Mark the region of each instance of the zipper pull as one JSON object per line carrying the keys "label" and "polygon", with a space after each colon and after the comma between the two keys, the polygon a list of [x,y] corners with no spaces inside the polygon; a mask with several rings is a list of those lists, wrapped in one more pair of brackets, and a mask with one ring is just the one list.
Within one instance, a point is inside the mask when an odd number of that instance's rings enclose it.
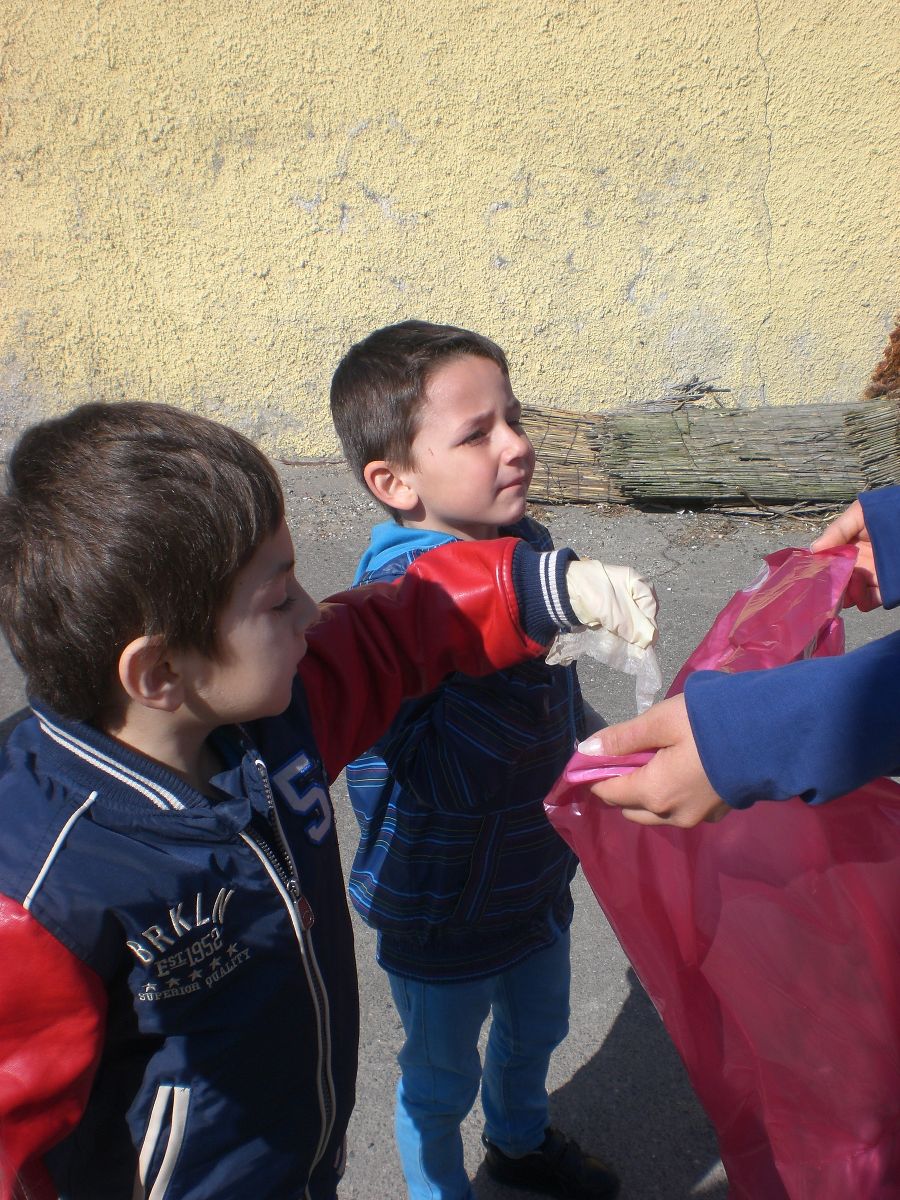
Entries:
{"label": "zipper pull", "polygon": [[314,923],[316,918],[310,903],[301,891],[298,882],[292,878],[288,882],[287,887],[297,907],[303,929],[308,930]]}
{"label": "zipper pull", "polygon": [[301,923],[304,930],[309,930],[314,923],[316,918],[311,906],[305,896],[302,893],[297,896],[296,901]]}

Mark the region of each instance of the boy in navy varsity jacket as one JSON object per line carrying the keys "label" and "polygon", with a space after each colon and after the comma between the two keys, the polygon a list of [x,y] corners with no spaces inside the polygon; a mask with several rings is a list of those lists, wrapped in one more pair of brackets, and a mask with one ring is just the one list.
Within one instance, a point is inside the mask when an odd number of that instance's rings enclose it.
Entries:
{"label": "boy in navy varsity jacket", "polygon": [[[541,802],[585,731],[584,714],[575,669],[532,662],[476,680],[462,668],[429,696],[406,705],[383,738],[347,769],[348,785],[362,834],[348,886],[355,908],[378,931],[377,960],[386,971],[406,1035],[397,1095],[396,1136],[411,1199],[470,1200],[474,1195],[464,1168],[460,1125],[482,1088],[487,1171],[498,1180],[562,1196],[594,1199],[616,1195],[619,1180],[607,1166],[548,1125],[546,1078],[550,1056],[568,1028],[570,887],[577,861],[547,822]],[[524,516],[535,453],[523,429],[504,354],[492,341],[463,329],[410,321],[377,331],[349,350],[336,370],[330,394],[333,418],[351,468],[393,518],[375,528],[355,582],[400,579],[433,547],[513,535],[546,552],[553,545],[545,528]],[[636,644],[648,645],[655,635],[655,598],[649,585],[630,569],[591,563],[589,569],[599,622]],[[479,1032],[489,1013],[493,1016],[483,1072],[478,1053]],[[579,618],[579,587],[572,576],[569,595]]]}
{"label": "boy in navy varsity jacket", "polygon": [[17,728],[4,751],[0,796],[0,1194],[73,1200],[331,1200],[336,1194],[357,1069],[358,1005],[353,945],[327,785],[345,765],[381,735],[403,699],[434,687],[452,669],[487,673],[541,653],[556,631],[575,621],[566,580],[573,554],[538,554],[514,539],[439,549],[417,561],[401,581],[334,597],[320,607],[298,585],[278,476],[251,442],[220,425],[160,404],[88,405],[25,432],[10,461],[8,492],[0,501],[0,622],[26,678],[35,715]]}

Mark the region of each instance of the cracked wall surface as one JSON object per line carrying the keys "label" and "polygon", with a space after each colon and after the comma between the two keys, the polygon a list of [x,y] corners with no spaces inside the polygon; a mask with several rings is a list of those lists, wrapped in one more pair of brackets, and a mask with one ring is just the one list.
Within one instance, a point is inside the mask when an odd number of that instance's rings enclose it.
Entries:
{"label": "cracked wall surface", "polygon": [[693,375],[719,382],[742,405],[836,401],[857,398],[879,356],[900,301],[897,33],[893,0],[687,0],[661,5],[638,0],[375,3],[371,0],[260,0],[255,4],[83,0],[3,2],[0,50],[0,282],[0,415],[7,426],[90,399],[146,398],[173,402],[229,420],[281,458],[326,457],[337,453],[326,402],[330,374],[343,349],[376,326],[411,315],[475,327],[498,340],[510,354],[515,387],[526,403],[587,410],[646,401]]}

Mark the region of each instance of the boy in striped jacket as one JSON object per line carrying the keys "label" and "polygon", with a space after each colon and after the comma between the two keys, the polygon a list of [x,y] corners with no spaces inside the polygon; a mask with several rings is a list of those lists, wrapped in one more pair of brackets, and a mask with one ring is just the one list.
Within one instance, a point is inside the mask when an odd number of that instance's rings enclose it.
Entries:
{"label": "boy in striped jacket", "polygon": [[[567,1033],[569,1005],[569,928],[573,913],[570,883],[578,862],[546,820],[542,801],[587,728],[575,668],[534,661],[479,679],[457,672],[428,696],[405,705],[386,734],[347,770],[348,787],[362,834],[349,881],[350,898],[364,920],[377,930],[377,961],[385,969],[406,1037],[400,1056],[395,1132],[411,1199],[474,1200],[464,1167],[460,1125],[482,1089],[486,1170],[496,1180],[578,1200],[607,1200],[618,1192],[618,1178],[608,1166],[549,1125],[546,1077],[551,1054]],[[501,349],[487,338],[455,327],[408,321],[376,331],[346,352],[330,387],[332,413],[349,465],[392,518],[375,527],[356,574],[356,584],[398,579],[426,552],[449,543],[517,536],[543,552],[553,550],[549,532],[524,514],[535,460]],[[653,641],[656,603],[650,586],[630,569],[591,563],[590,572],[608,601],[601,624],[640,646]],[[482,1071],[478,1050],[479,1031],[490,1013],[492,1022]],[[570,599],[578,615],[578,593],[570,577]]]}

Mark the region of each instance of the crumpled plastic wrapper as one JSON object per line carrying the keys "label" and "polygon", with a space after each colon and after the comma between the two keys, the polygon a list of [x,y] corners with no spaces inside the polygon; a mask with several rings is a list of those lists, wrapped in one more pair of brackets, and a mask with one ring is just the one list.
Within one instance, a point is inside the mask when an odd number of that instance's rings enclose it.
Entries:
{"label": "crumpled plastic wrapper", "polygon": [[653,647],[643,649],[635,646],[607,630],[602,628],[585,628],[567,633],[560,633],[552,644],[545,659],[549,665],[566,665],[586,655],[599,661],[612,669],[635,677],[637,713],[641,713],[652,704],[662,686],[662,677],[656,653]]}

